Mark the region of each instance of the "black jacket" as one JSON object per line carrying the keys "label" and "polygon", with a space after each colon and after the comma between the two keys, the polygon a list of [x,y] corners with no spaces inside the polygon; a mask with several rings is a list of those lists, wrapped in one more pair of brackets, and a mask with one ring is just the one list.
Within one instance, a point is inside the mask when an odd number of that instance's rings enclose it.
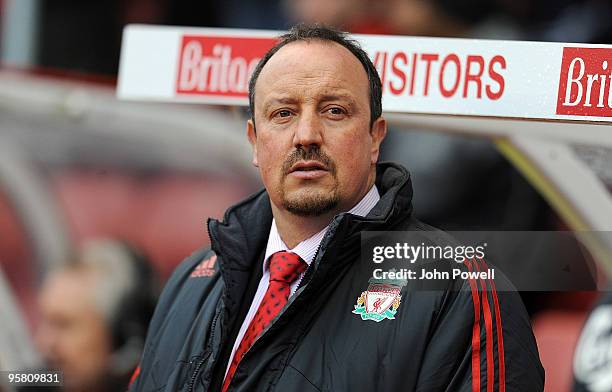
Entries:
{"label": "black jacket", "polygon": [[[394,318],[375,322],[352,313],[362,292],[366,291],[375,264],[360,259],[360,232],[365,231],[415,231],[427,243],[442,241],[444,234],[412,218],[412,188],[408,172],[401,165],[378,164],[376,183],[382,198],[365,218],[343,212],[334,218],[306,275],[282,312],[244,356],[233,378],[229,391],[478,391],[499,390],[500,380],[505,382],[505,391],[543,391],[544,375],[527,314],[517,293],[484,291],[476,284],[476,290],[465,280],[455,280],[445,289],[426,292],[404,288],[400,305]],[[253,296],[272,219],[270,202],[266,192],[262,191],[227,210],[223,222],[209,220],[208,226],[212,250],[197,251],[178,267],[165,287],[151,323],[139,374],[132,386],[131,391],[216,391],[220,389],[231,346]]]}

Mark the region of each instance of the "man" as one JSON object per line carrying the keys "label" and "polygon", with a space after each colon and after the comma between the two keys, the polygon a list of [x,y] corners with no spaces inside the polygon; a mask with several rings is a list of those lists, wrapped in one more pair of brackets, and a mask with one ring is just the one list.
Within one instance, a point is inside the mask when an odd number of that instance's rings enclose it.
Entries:
{"label": "man", "polygon": [[[543,372],[527,316],[516,293],[482,293],[465,281],[451,282],[455,287],[430,292],[401,290],[392,284],[371,283],[373,264],[359,259],[361,231],[413,231],[428,244],[444,235],[412,218],[410,177],[405,169],[395,164],[377,164],[380,146],[387,129],[381,113],[381,81],[365,52],[341,33],[322,27],[296,26],[265,55],[252,75],[250,86],[251,119],[247,123],[247,136],[253,147],[253,164],[259,168],[265,189],[228,210],[222,222],[208,220],[211,248],[197,252],[179,266],[164,290],[153,319],[141,365],[134,378],[132,391],[494,391],[542,391]],[[370,300],[359,294],[386,297],[385,313],[359,313]]]}
{"label": "man", "polygon": [[142,352],[147,326],[152,314],[156,298],[153,273],[145,259],[125,244],[110,240],[91,240],[86,242],[72,260],[49,275],[45,280],[40,294],[39,303],[41,319],[36,334],[36,341],[48,368],[61,371],[63,376],[64,391],[85,392],[124,390]]}

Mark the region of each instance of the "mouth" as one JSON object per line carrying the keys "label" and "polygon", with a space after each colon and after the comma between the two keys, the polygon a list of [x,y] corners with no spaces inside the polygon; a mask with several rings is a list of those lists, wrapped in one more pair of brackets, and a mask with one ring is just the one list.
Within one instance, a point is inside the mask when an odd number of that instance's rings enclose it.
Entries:
{"label": "mouth", "polygon": [[290,169],[288,174],[293,177],[301,179],[313,179],[320,178],[329,172],[325,165],[320,162],[316,161],[302,161],[293,165]]}
{"label": "mouth", "polygon": [[321,163],[317,161],[302,161],[295,164],[290,168],[289,173],[292,173],[298,171],[311,171],[322,170],[327,171],[327,169],[324,164]]}

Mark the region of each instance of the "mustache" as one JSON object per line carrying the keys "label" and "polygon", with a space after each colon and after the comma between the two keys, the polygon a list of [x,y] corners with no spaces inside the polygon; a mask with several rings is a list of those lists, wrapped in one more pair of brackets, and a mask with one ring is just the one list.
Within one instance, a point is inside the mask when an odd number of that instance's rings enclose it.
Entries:
{"label": "mustache", "polygon": [[309,148],[299,148],[293,151],[286,159],[283,164],[282,169],[283,174],[285,175],[289,174],[290,169],[297,163],[301,161],[316,161],[323,165],[333,176],[336,172],[336,166],[334,161],[318,147],[311,147]]}

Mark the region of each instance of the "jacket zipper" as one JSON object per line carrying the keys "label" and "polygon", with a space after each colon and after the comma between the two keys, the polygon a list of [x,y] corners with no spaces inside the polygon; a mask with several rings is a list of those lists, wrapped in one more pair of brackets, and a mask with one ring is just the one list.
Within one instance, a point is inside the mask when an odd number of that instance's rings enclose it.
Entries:
{"label": "jacket zipper", "polygon": [[[277,319],[281,317],[286,311],[289,305],[294,301],[299,290],[303,287],[304,281],[304,275],[297,286],[295,293],[291,297],[285,308],[281,310],[281,311],[277,317]],[[334,234],[330,234],[332,228],[330,225],[330,228],[323,238],[319,243],[315,252],[315,254],[312,260],[312,266],[316,261],[317,257],[324,241],[327,237]],[[250,352],[251,352],[253,348],[261,338],[268,330],[272,325],[270,325],[252,344],[251,346],[244,355],[243,358]],[[334,229],[332,233],[335,233],[335,226]]]}
{"label": "jacket zipper", "polygon": [[[208,355],[204,356],[197,364],[195,369],[191,377],[190,382],[188,386],[188,392],[193,392],[196,380],[201,369],[205,362],[209,359],[212,354],[212,346],[214,343],[214,338],[217,320],[221,314],[222,310],[219,310],[216,314],[211,325],[211,331],[210,340],[209,344],[207,348]],[[212,250],[213,238],[212,231],[209,223],[208,228],[209,238],[211,245]]]}
{"label": "jacket zipper", "polygon": [[[337,227],[337,222],[334,226],[332,222],[327,232],[319,243],[315,252],[311,265],[315,265],[316,261],[321,249],[323,244],[327,238],[332,236],[335,234]],[[281,317],[287,310],[287,309],[295,299],[299,290],[306,284],[304,280],[305,274],[300,281],[293,296],[291,298],[284,310],[283,308],[277,317],[277,319]],[[269,326],[253,343],[249,349],[245,354],[245,356],[250,352],[260,339],[267,331],[271,326]],[[311,276],[308,281],[312,280]],[[315,272],[313,270],[310,274]],[[231,388],[231,382],[230,385]]]}
{"label": "jacket zipper", "polygon": [[[255,345],[265,333],[268,330],[266,329],[252,344],[250,348],[244,353],[243,359],[252,349]],[[319,252],[321,247],[322,240],[319,244],[315,252],[315,254],[313,258],[313,263],[314,263]],[[294,297],[297,292],[302,286],[304,279],[302,279],[306,276],[303,276],[300,281],[297,288],[296,287],[296,291],[292,297]],[[287,309],[283,309],[279,315],[276,317],[280,318],[282,315],[286,310]],[[230,381],[230,386],[228,387],[231,387],[231,383]],[[189,392],[193,392],[190,389]]]}
{"label": "jacket zipper", "polygon": [[[300,280],[297,287],[296,288],[294,295],[296,294],[298,290],[302,287],[304,282],[304,278],[306,277],[306,272],[300,279]],[[314,263],[321,248],[321,241],[318,245],[313,258],[312,261],[312,263]]]}
{"label": "jacket zipper", "polygon": [[[336,230],[337,226],[332,224],[327,232],[323,238],[319,243],[315,252],[312,263],[315,263],[321,249],[322,245],[325,241],[327,237],[334,235]],[[252,344],[250,348],[244,353],[243,359],[251,352],[253,348],[261,338],[267,331],[271,326],[269,326]],[[288,302],[287,307],[294,301],[298,290],[302,288],[304,283],[304,276],[300,281],[296,290],[290,301]],[[282,309],[277,318],[279,318],[286,312],[287,308]],[[211,245],[212,243],[212,234],[209,229],[209,233],[211,238]],[[193,382],[195,382],[195,373],[193,377]],[[192,388],[187,391],[192,392]],[[230,388],[232,386],[230,381]]]}
{"label": "jacket zipper", "polygon": [[188,388],[188,392],[193,392],[196,380],[201,369],[204,364],[209,358],[212,354],[212,345],[214,341],[215,330],[217,321],[222,311],[219,311],[216,315],[211,325],[211,329],[210,342],[207,350],[209,355],[206,355],[198,362],[194,371],[191,377],[190,382]]}

